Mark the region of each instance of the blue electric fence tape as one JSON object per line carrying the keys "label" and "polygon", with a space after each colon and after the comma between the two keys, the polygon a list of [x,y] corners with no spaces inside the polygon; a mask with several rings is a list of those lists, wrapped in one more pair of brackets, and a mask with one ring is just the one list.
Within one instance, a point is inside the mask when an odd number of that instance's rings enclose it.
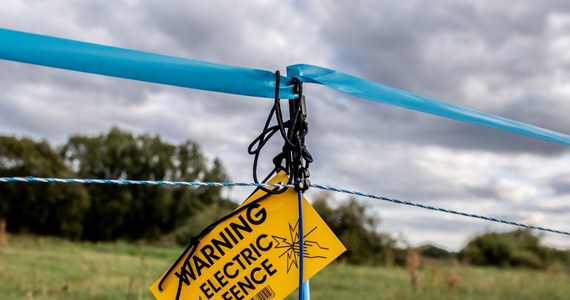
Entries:
{"label": "blue electric fence tape", "polygon": [[[9,30],[0,28],[0,58],[8,60],[51,67],[97,74],[143,81],[218,92],[259,97],[273,98],[275,91],[275,77],[274,72],[219,64],[132,50],[52,37]],[[285,77],[281,80],[283,84],[279,94],[285,99],[293,98],[292,86],[287,86],[288,81]]]}
{"label": "blue electric fence tape", "polygon": [[305,64],[291,65],[287,69],[288,76],[299,78],[302,82],[321,84],[342,92],[355,96],[375,101],[410,109],[447,118],[497,129],[534,138],[540,139],[565,145],[570,145],[570,136],[543,128],[465,107],[386,86],[330,69]]}
{"label": "blue electric fence tape", "polygon": [[[0,29],[0,59],[8,60],[91,73],[130,79],[233,94],[270,98],[274,97],[275,78],[274,72],[193,60],[83,42],[4,29]],[[570,136],[568,135],[454,104],[389,87],[330,69],[304,64],[300,64],[287,67],[288,77],[297,77],[304,82],[321,84],[351,95],[461,121],[484,126],[565,145],[570,145]],[[282,77],[280,89],[281,98],[287,99],[295,98],[290,78]]]}

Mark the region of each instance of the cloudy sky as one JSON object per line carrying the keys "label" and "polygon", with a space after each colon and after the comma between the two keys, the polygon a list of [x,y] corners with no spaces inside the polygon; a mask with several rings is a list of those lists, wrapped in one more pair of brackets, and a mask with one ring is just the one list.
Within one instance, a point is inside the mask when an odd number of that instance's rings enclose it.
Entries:
{"label": "cloudy sky", "polygon": [[[384,84],[566,133],[570,132],[570,7],[569,1],[519,1],[509,2],[485,0],[459,1],[239,1],[147,1],[142,4],[135,0],[99,1],[34,1],[8,0],[0,2],[0,27],[213,62],[270,70],[284,70],[288,64],[305,63],[328,67]],[[307,142],[316,162],[310,167],[313,182],[569,231],[567,220],[570,209],[570,148],[347,96],[323,87],[305,85],[309,108],[310,133]],[[248,143],[259,133],[271,105],[270,100],[192,90],[0,61],[0,134],[46,139],[56,145],[63,143],[71,134],[100,134],[115,126],[138,133],[158,134],[173,142],[191,139],[200,143],[208,154],[223,161],[233,181],[251,182],[251,158],[246,151]],[[513,230],[511,227],[392,204],[361,199],[381,220],[381,230],[401,236],[414,245],[429,242],[450,249],[458,249],[476,234],[491,230]],[[570,247],[570,238],[545,233],[545,241],[551,245]],[[251,191],[236,187],[230,194],[237,200]]]}

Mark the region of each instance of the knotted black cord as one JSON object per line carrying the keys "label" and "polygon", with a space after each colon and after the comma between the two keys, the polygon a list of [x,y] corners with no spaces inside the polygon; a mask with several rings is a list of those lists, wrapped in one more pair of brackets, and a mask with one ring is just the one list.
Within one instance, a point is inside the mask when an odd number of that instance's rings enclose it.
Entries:
{"label": "knotted black cord", "polygon": [[[282,170],[286,172],[289,177],[287,184],[291,184],[295,180],[296,189],[306,190],[310,184],[307,179],[309,177],[308,166],[313,160],[304,143],[305,137],[308,133],[308,125],[306,121],[306,111],[302,87],[302,83],[296,78],[292,79],[295,93],[298,94],[298,99],[289,100],[290,120],[284,121],[279,95],[280,79],[280,72],[276,70],[276,80],[274,104],[265,123],[263,130],[253,141],[248,148],[248,153],[254,155],[253,170],[253,178],[255,183],[260,183],[257,172],[259,157],[263,148],[274,135],[279,132],[284,141],[282,151],[273,158],[274,167],[262,182],[263,184],[276,173]],[[282,193],[286,189],[270,190],[261,187],[261,189],[268,193]],[[272,126],[270,124],[274,116],[277,124]]]}
{"label": "knotted black cord", "polygon": [[[281,108],[279,95],[280,79],[280,72],[276,70],[276,79],[274,103],[264,125],[262,132],[252,141],[248,148],[248,152],[250,155],[254,155],[253,170],[253,178],[255,183],[260,183],[257,172],[259,157],[263,148],[269,141],[275,133],[280,132],[285,141],[287,136],[285,130],[288,126],[287,122],[283,122],[282,112]],[[287,172],[287,169],[281,166],[281,160],[279,155],[273,159],[274,167],[262,182],[265,182],[280,170]],[[278,189],[270,190],[260,186],[260,189],[267,193],[281,193],[285,191],[285,189]],[[269,126],[275,114],[277,121],[277,125]],[[291,177],[287,183],[287,184],[291,184]]]}

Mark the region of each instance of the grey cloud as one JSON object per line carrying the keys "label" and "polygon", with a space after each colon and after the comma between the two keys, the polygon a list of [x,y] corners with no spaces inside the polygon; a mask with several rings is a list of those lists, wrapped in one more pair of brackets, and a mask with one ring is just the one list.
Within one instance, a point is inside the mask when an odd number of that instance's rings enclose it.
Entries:
{"label": "grey cloud", "polygon": [[[517,210],[523,211],[529,213],[536,212],[540,212],[546,214],[549,218],[558,217],[565,218],[570,212],[570,206],[565,204],[557,205],[549,207],[545,206],[544,203],[536,203],[528,205],[524,205]],[[553,224],[556,222],[548,222]]]}
{"label": "grey cloud", "polygon": [[559,155],[568,150],[566,146],[561,145],[528,137],[473,125],[456,122],[447,122],[449,127],[442,129],[430,136],[423,135],[432,143],[449,147],[467,150],[471,149],[480,150],[489,150],[498,152],[515,153],[524,153],[533,152],[542,155]]}
{"label": "grey cloud", "polygon": [[565,132],[570,132],[570,120],[567,116],[566,112],[570,109],[570,103],[567,98],[560,96],[556,96],[544,91],[531,91],[524,93],[515,100],[517,100],[505,108],[505,115],[508,117],[532,120],[536,123],[537,126],[542,126],[556,131]]}
{"label": "grey cloud", "polygon": [[550,186],[553,190],[555,195],[563,196],[566,195],[570,195],[570,174],[566,174],[559,177],[553,178],[551,179]]}
{"label": "grey cloud", "polygon": [[[34,85],[49,87],[54,90],[59,89],[63,91],[75,91],[83,95],[88,99],[89,95],[101,99],[110,99],[118,103],[131,104],[141,104],[146,93],[159,91],[161,87],[156,85],[118,78],[112,78],[96,75],[72,71],[55,69],[13,62],[8,62],[2,61],[2,72],[0,72],[0,85],[6,90],[17,91],[23,87]],[[80,97],[77,101],[83,101]]]}
{"label": "grey cloud", "polygon": [[[402,2],[378,1],[373,4],[365,1],[353,1],[349,3],[329,3],[321,7],[325,12],[320,20],[323,42],[333,46],[336,67],[341,68],[345,67],[356,74],[374,81],[452,102],[475,107],[482,110],[568,133],[570,127],[566,117],[561,113],[550,113],[549,118],[536,114],[529,113],[518,115],[516,109],[532,111],[548,99],[539,98],[531,105],[519,98],[504,99],[499,92],[509,89],[524,91],[530,86],[542,87],[540,77],[553,77],[558,66],[553,66],[545,45],[547,40],[552,38],[549,28],[549,18],[556,14],[569,14],[569,5],[564,2],[547,2],[519,1],[516,5],[480,2],[443,1],[437,4],[423,1]],[[423,145],[435,142],[446,146],[467,149],[473,148],[504,152],[516,152],[529,151],[548,155],[561,153],[563,148],[495,132],[491,130],[474,126],[420,117],[387,109],[393,118],[393,136],[397,141]],[[469,78],[477,78],[497,98],[470,100],[475,95],[467,95],[461,88]],[[410,122],[417,131],[412,132],[405,129]],[[388,114],[378,113],[377,117],[382,118]]]}

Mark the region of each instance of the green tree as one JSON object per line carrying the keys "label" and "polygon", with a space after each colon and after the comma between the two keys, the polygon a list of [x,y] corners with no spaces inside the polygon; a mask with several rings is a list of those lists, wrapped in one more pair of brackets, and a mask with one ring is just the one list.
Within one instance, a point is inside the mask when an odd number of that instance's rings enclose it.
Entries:
{"label": "green tree", "polygon": [[452,258],[454,257],[456,253],[450,252],[444,249],[440,248],[436,246],[427,244],[428,245],[423,245],[418,248],[418,249],[423,257],[426,257],[436,259],[447,259]]}
{"label": "green tree", "polygon": [[313,202],[313,206],[339,239],[340,239],[347,249],[341,258],[351,263],[360,264],[392,264],[396,254],[395,244],[395,240],[386,234],[378,232],[377,228],[379,222],[377,218],[366,213],[366,207],[352,198],[335,207],[329,206],[330,198],[329,194],[325,194],[318,195]]}
{"label": "green tree", "polygon": [[[83,220],[85,212],[89,207],[90,203],[85,189],[79,185],[71,185],[36,183],[10,183],[0,185],[0,218],[5,218],[7,222],[9,231],[14,233],[25,232],[48,235],[57,235],[75,239],[80,238],[83,232]],[[0,136],[0,176],[8,176],[61,177],[69,177],[71,173],[53,148],[46,142],[35,142],[31,139]]]}
{"label": "green tree", "polygon": [[459,253],[460,258],[476,265],[487,265],[503,267],[525,267],[538,269],[542,269],[556,263],[568,264],[568,253],[563,251],[547,247],[542,245],[539,236],[535,235],[529,230],[521,229],[510,232],[500,233],[491,232],[483,234],[472,239]]}
{"label": "green tree", "polygon": [[[228,180],[220,161],[216,160],[210,163],[196,143],[188,141],[179,145],[168,144],[157,136],[141,135],[137,136],[114,127],[110,132],[96,137],[74,136],[62,147],[60,152],[66,164],[81,178],[98,178],[177,181],[215,181]],[[173,232],[206,205],[228,200],[223,199],[219,188],[202,187],[198,188],[176,187],[164,187],[137,185],[122,186],[112,185],[92,185],[87,187],[91,201],[91,205],[85,220],[84,238],[89,240],[144,239],[157,239],[163,234]]]}

